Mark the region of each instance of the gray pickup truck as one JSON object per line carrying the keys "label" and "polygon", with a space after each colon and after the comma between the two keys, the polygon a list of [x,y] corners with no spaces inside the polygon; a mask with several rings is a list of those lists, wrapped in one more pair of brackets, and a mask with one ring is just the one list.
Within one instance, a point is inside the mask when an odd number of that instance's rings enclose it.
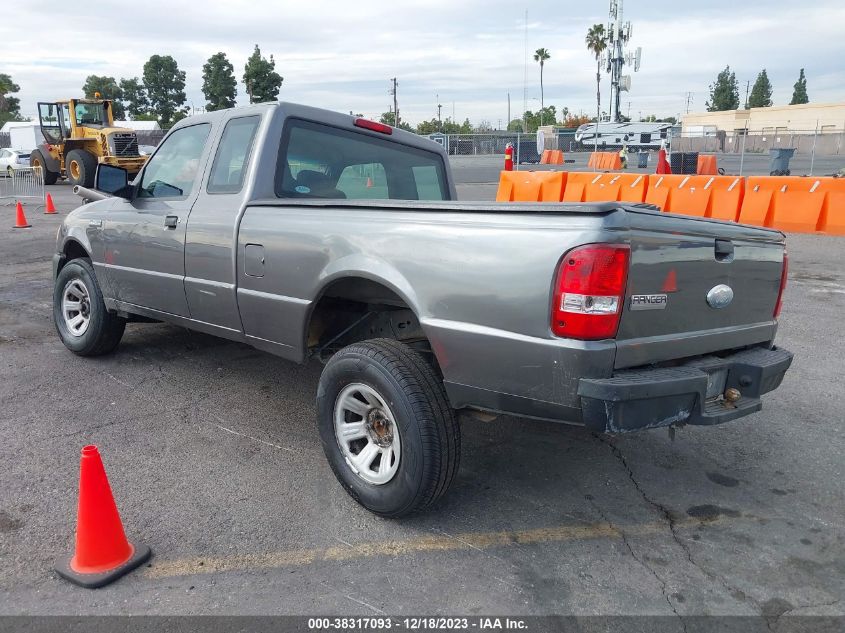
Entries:
{"label": "gray pickup truck", "polygon": [[293,104],[274,102],[185,118],[170,131],[132,184],[122,169],[100,164],[95,189],[78,192],[90,201],[68,215],[59,232],[54,263],[54,319],[63,344],[79,355],[99,355],[116,349],[127,322],[164,321],[241,342],[300,363],[315,357],[326,364],[317,389],[317,424],[327,459],[341,484],[361,505],[383,516],[400,516],[430,505],[448,489],[458,470],[460,449],[459,412],[496,413],[582,425],[601,433],[728,422],[761,409],[761,395],[779,386],[793,355],[773,345],[787,271],[784,235],[772,230],[662,213],[648,206],[625,204],[513,204],[457,202],[447,156],[438,144],[369,120]]}

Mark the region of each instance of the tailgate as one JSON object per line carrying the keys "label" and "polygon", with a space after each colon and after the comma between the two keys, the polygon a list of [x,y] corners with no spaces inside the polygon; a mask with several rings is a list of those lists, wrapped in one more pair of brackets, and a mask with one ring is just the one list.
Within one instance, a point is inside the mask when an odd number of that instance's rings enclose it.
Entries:
{"label": "tailgate", "polygon": [[776,326],[773,314],[779,291],[784,251],[783,235],[777,231],[689,217],[629,210],[631,259],[624,307],[617,338],[618,344],[616,367],[628,367],[726,350],[773,340]]}

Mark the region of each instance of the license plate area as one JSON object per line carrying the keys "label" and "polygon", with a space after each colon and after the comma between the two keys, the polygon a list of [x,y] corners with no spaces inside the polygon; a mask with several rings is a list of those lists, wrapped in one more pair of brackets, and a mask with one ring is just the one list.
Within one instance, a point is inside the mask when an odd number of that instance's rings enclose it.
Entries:
{"label": "license plate area", "polygon": [[724,393],[728,372],[728,368],[723,368],[721,369],[703,369],[707,374],[708,379],[705,399],[710,399],[719,396]]}

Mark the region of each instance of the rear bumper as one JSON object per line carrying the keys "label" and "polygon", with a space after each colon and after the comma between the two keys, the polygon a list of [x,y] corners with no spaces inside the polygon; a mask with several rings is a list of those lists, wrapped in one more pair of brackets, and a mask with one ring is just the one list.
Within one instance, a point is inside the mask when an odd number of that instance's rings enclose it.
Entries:
{"label": "rear bumper", "polygon": [[[792,361],[793,353],[779,348],[753,348],[725,357],[708,356],[677,367],[618,371],[609,379],[580,379],[578,390],[582,411],[582,420],[587,427],[600,432],[618,433],[683,424],[708,425],[724,423],[760,410],[762,406],[760,396],[778,387]],[[737,389],[742,396],[732,404],[727,402],[720,396],[729,388]]]}

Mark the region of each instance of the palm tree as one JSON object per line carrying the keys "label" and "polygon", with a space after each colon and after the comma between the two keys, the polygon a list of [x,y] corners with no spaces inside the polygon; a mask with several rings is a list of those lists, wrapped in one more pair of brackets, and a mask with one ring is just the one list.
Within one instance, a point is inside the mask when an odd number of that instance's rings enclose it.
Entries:
{"label": "palm tree", "polygon": [[535,51],[534,60],[540,63],[540,76],[541,98],[541,102],[540,123],[542,126],[542,118],[544,106],[543,70],[544,62],[550,58],[549,52],[544,48],[539,48]]}
{"label": "palm tree", "polygon": [[596,123],[597,127],[601,113],[600,106],[601,59],[601,55],[607,48],[607,36],[603,24],[596,24],[589,28],[585,41],[587,48],[594,56],[597,62],[597,72],[596,76],[597,82],[597,115]]}

